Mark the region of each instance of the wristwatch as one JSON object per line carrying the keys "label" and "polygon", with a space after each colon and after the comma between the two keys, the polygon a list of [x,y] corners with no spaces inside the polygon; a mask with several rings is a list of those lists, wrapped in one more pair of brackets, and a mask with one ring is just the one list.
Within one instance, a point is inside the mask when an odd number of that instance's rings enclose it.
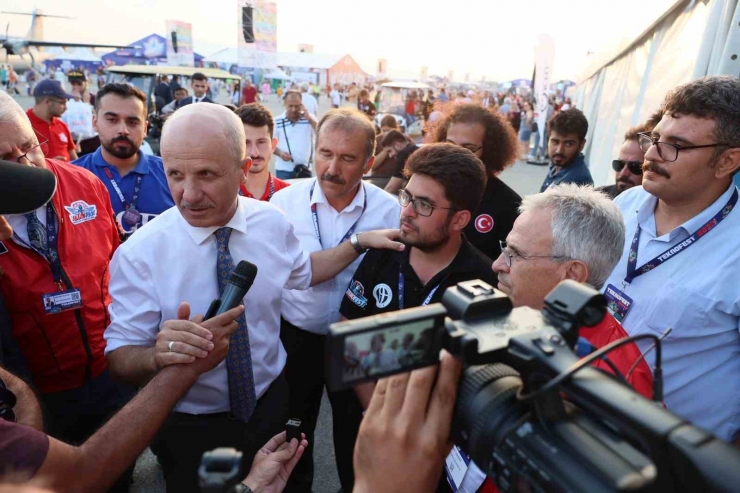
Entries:
{"label": "wristwatch", "polygon": [[367,249],[363,249],[363,248],[360,244],[358,236],[358,234],[352,234],[350,238],[350,243],[353,247],[357,253],[361,255],[367,251]]}
{"label": "wristwatch", "polygon": [[240,482],[236,485],[235,485],[233,489],[234,493],[253,493],[250,487],[245,484]]}

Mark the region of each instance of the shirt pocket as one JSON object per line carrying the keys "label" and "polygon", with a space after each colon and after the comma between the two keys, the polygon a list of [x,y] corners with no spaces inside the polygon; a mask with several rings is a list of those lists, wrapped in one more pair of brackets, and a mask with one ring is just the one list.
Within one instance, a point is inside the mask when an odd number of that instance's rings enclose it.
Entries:
{"label": "shirt pocket", "polygon": [[673,329],[668,337],[673,340],[705,337],[715,335],[727,330],[726,325],[715,319],[718,314],[714,309],[715,301],[708,297],[694,290],[679,284],[670,279],[660,288],[658,296],[653,297],[647,310],[645,320],[645,327],[651,332],[661,336],[669,327]]}

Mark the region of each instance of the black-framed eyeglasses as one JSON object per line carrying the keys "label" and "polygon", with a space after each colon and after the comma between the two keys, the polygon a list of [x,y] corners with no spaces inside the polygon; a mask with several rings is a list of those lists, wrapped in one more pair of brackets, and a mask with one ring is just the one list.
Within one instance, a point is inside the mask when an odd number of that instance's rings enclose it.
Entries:
{"label": "black-framed eyeglasses", "polygon": [[655,144],[659,157],[668,162],[673,162],[677,160],[679,151],[705,148],[722,147],[734,147],[729,144],[723,143],[719,143],[702,145],[684,146],[665,142],[661,142],[657,139],[653,139],[649,133],[638,133],[638,144],[645,154]]}
{"label": "black-framed eyeglasses", "polygon": [[456,211],[460,211],[462,209],[444,207],[432,205],[427,201],[425,199],[415,198],[404,189],[398,191],[398,203],[404,208],[411,203],[414,211],[419,215],[425,217],[429,217],[434,211],[434,209],[440,209]]}
{"label": "black-framed eyeglasses", "polygon": [[543,255],[534,255],[528,256],[522,255],[518,253],[513,253],[509,250],[505,241],[499,240],[500,248],[506,264],[510,269],[512,266],[514,256],[524,260],[528,260],[538,258],[548,258],[554,260],[567,260],[568,258],[563,256]]}
{"label": "black-framed eyeglasses", "polygon": [[482,149],[483,145],[477,146],[473,144],[468,144],[458,145],[457,143],[447,140],[446,143],[452,144],[466,149],[473,153],[475,153]]}
{"label": "black-framed eyeglasses", "polygon": [[626,165],[630,173],[637,175],[641,175],[643,171],[642,170],[643,161],[626,161],[618,159],[612,160],[612,167],[615,172],[619,173]]}

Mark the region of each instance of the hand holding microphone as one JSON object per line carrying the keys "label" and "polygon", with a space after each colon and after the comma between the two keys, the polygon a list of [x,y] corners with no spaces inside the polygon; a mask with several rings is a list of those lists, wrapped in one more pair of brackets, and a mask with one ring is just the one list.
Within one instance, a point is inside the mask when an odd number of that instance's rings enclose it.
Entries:
{"label": "hand holding microphone", "polygon": [[210,370],[219,364],[228,354],[229,337],[238,327],[237,319],[242,315],[244,308],[241,304],[244,297],[251,287],[257,273],[257,267],[249,262],[241,261],[230,277],[221,297],[213,301],[206,315],[197,315],[190,320],[190,307],[188,303],[182,303],[178,310],[178,319],[166,321],[157,337],[154,353],[155,366],[157,370],[172,364],[195,363],[199,373]]}

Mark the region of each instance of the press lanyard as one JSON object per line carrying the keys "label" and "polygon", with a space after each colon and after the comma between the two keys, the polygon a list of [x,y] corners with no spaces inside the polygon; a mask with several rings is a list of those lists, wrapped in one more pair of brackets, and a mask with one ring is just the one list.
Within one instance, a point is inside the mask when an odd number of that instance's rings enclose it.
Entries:
{"label": "press lanyard", "polygon": [[[362,184],[364,196],[364,204],[360,215],[344,236],[340,241],[339,244],[343,243],[351,237],[367,207],[367,194],[364,188],[364,184]],[[323,250],[324,248],[320,233],[316,203],[311,203],[311,210],[315,234]],[[311,202],[316,184],[316,182],[314,182],[310,190],[310,200]]]}
{"label": "press lanyard", "polygon": [[684,251],[701,239],[727,217],[738,201],[738,191],[736,188],[731,197],[725,206],[714,216],[706,223],[684,241],[668,249],[661,254],[637,268],[636,264],[639,245],[639,240],[641,229],[638,223],[636,232],[631,244],[627,265],[627,275],[624,280],[623,288],[630,284],[635,278],[658,267],[660,265]]}
{"label": "press lanyard", "polygon": [[104,171],[111,184],[123,205],[125,210],[132,209],[136,210],[136,208],[138,201],[141,183],[143,176],[142,174],[137,174],[132,197],[131,203],[127,202],[118,182],[113,175],[110,169],[106,167]]}
{"label": "press lanyard", "polygon": [[58,253],[58,238],[57,217],[52,205],[46,204],[46,220],[47,248],[46,252],[38,250],[32,245],[26,242],[14,233],[16,239],[20,241],[24,246],[33,250],[46,259],[50,264],[51,269],[54,281],[62,290],[63,288],[61,281],[61,264]]}
{"label": "press lanyard", "polygon": [[[399,271],[398,284],[398,294],[399,310],[404,310],[405,277],[402,271]],[[440,283],[431,290],[423,302],[420,306],[424,306],[428,305],[431,301],[434,295],[446,278],[445,276],[440,282]]]}

